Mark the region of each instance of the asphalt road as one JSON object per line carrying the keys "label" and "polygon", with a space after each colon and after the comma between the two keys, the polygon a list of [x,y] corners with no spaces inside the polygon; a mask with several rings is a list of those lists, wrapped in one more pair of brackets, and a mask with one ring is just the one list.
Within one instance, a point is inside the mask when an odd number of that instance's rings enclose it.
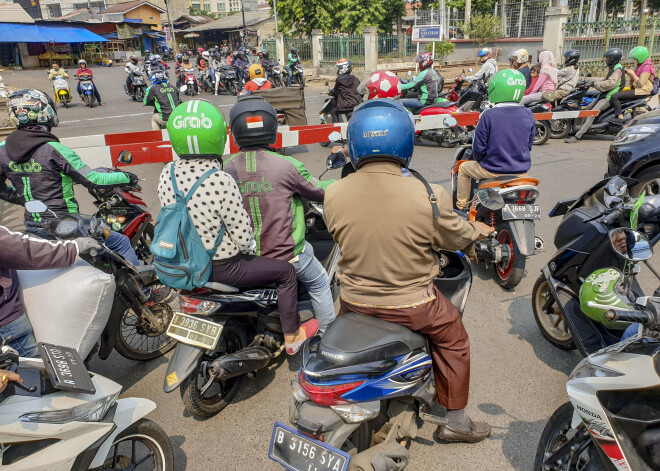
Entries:
{"label": "asphalt road", "polygon": [[[558,350],[543,338],[533,319],[530,296],[533,284],[541,268],[555,251],[552,242],[558,221],[544,216],[536,225],[537,234],[546,241],[546,250],[528,260],[526,277],[514,291],[504,291],[491,279],[491,272],[482,267],[474,268],[474,284],[463,320],[470,335],[472,356],[469,413],[475,419],[488,421],[494,427],[491,437],[478,445],[438,443],[433,438],[434,426],[424,425],[410,447],[411,471],[443,469],[460,471],[485,470],[530,470],[542,429],[553,411],[567,400],[564,385],[568,374],[580,359],[579,353]],[[297,366],[285,360],[257,373],[256,378],[245,383],[245,388],[221,414],[208,420],[200,421],[184,413],[179,393],[165,394],[162,389],[168,356],[145,363],[128,361],[114,353],[108,361],[93,360],[91,369],[122,384],[124,397],[137,396],[153,399],[159,406],[149,417],[159,423],[169,434],[175,450],[176,470],[271,470],[280,469],[266,457],[273,424],[277,419],[287,423],[291,379],[295,379]],[[533,149],[533,166],[529,174],[540,179],[542,213],[546,215],[558,200],[578,195],[600,179],[606,170],[606,154],[611,138],[588,139],[572,146],[556,140]],[[61,124],[53,132],[60,137],[145,130],[150,129],[150,110],[128,100],[123,90],[124,68],[94,68],[97,83],[106,106],[89,109],[80,104],[60,112]],[[416,148],[413,166],[431,181],[450,189],[449,173],[454,151],[433,146]],[[321,173],[328,150],[318,145],[289,149],[315,176]],[[31,86],[49,90],[50,86],[44,72],[23,71],[2,73],[7,85],[18,87]],[[161,165],[136,166],[134,171],[148,180],[142,187],[153,212],[159,209],[155,192]],[[309,123],[314,123],[323,98],[320,88],[310,88],[306,90]],[[201,95],[219,106],[226,117],[234,97]],[[87,191],[79,187],[77,194],[84,210],[92,208]],[[22,218],[14,210],[5,215],[4,223],[16,226]],[[647,287],[656,287],[646,277]]]}

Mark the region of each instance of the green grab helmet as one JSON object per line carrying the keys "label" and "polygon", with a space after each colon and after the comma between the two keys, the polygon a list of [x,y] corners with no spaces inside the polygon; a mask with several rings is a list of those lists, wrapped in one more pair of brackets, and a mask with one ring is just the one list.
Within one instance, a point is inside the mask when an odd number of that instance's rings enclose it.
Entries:
{"label": "green grab helmet", "polygon": [[601,323],[606,327],[612,329],[623,330],[630,324],[623,322],[613,322],[606,319],[604,315],[610,309],[632,310],[632,307],[624,296],[620,292],[621,285],[623,281],[623,273],[617,269],[613,268],[598,269],[588,276],[581,286],[579,296],[581,308],[582,312],[594,321]]}
{"label": "green grab helmet", "polygon": [[201,100],[191,100],[178,105],[171,114],[167,122],[167,129],[172,147],[178,156],[186,158],[218,158],[224,154],[227,137],[227,125],[223,116],[219,109],[209,102]]}
{"label": "green grab helmet", "polygon": [[643,46],[638,46],[631,50],[628,57],[637,60],[638,64],[640,64],[644,62],[649,56],[649,52],[647,48]]}
{"label": "green grab helmet", "polygon": [[490,102],[494,104],[506,102],[520,102],[526,89],[526,83],[525,76],[517,70],[509,69],[505,69],[496,73],[488,83],[488,97]]}

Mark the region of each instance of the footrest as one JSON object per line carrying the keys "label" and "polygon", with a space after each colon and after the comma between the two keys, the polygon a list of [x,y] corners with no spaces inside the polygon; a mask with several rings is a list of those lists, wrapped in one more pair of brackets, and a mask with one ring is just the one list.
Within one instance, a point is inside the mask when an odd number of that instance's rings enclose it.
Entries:
{"label": "footrest", "polygon": [[430,423],[436,425],[446,425],[448,424],[448,420],[446,418],[437,416],[423,412],[420,411],[419,416],[424,422]]}

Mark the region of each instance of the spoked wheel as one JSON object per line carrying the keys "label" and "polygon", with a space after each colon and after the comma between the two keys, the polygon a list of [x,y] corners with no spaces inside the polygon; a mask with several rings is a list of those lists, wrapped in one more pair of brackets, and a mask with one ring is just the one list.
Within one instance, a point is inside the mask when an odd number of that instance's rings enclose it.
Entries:
{"label": "spoked wheel", "polygon": [[[578,438],[569,452],[565,454],[555,462],[549,463],[544,467],[543,463],[574,437],[575,433],[582,432],[571,428],[574,411],[572,404],[568,402],[555,411],[546,425],[538,445],[533,471],[540,471],[552,470],[559,471],[570,471],[587,470],[602,471],[606,469],[591,438]],[[578,450],[580,455],[574,456]],[[582,445],[586,445],[583,449]]]}
{"label": "spoked wheel", "polygon": [[520,252],[516,242],[513,238],[508,222],[498,226],[498,241],[504,246],[508,247],[509,256],[506,259],[495,265],[496,279],[501,286],[506,289],[511,289],[519,284],[524,274],[526,259]]}
{"label": "spoked wheel", "polygon": [[140,419],[118,435],[110,448],[108,456],[98,471],[116,471],[123,470],[130,471],[139,470],[170,471],[174,470],[173,450],[167,435],[159,425],[147,419]]}
{"label": "spoked wheel", "polygon": [[555,139],[561,139],[566,137],[570,131],[571,128],[569,120],[565,119],[558,119],[549,121],[550,133],[550,138]]}
{"label": "spoked wheel", "polygon": [[216,358],[242,350],[248,345],[247,332],[243,325],[229,321],[224,327],[216,350],[210,354],[203,356],[193,371],[180,385],[180,392],[186,411],[199,418],[209,418],[219,413],[230,403],[242,385],[246,375],[238,376],[227,380],[223,383],[215,381],[208,385],[210,376],[207,370],[208,365]]}
{"label": "spoked wheel", "polygon": [[153,255],[150,250],[150,246],[153,240],[154,232],[154,227],[152,223],[148,223],[143,233],[135,247],[135,251],[138,259],[142,261],[146,264],[151,264],[153,259]]}
{"label": "spoked wheel", "polygon": [[151,311],[158,319],[158,325],[154,326],[146,319],[144,319],[131,309],[127,309],[122,316],[121,323],[117,336],[115,348],[125,358],[137,361],[146,361],[159,357],[173,348],[176,343],[172,338],[167,336],[166,332],[173,315],[172,303],[176,302],[176,293],[170,288],[157,281],[144,287],[144,291],[148,299],[147,305]]}
{"label": "spoked wheel", "polygon": [[550,127],[547,122],[543,121],[537,121],[535,125],[536,131],[534,139],[534,145],[541,145],[545,143],[550,137]]}
{"label": "spoked wheel", "polygon": [[561,310],[557,304],[550,290],[549,283],[544,275],[540,275],[534,285],[532,293],[532,307],[535,320],[544,337],[557,347],[567,350],[574,350],[576,346],[572,339],[572,335],[564,318]]}

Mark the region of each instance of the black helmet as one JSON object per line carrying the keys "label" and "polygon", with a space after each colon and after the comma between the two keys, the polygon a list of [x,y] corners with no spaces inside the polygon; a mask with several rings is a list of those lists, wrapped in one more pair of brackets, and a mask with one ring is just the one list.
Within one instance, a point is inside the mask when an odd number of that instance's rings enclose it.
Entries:
{"label": "black helmet", "polygon": [[606,60],[606,65],[609,67],[613,67],[621,61],[623,54],[621,49],[617,48],[609,48],[603,55]]}
{"label": "black helmet", "polygon": [[274,144],[277,138],[277,131],[278,125],[276,112],[270,103],[260,96],[246,96],[240,98],[230,111],[230,127],[233,138],[239,148],[250,147],[264,147]]}
{"label": "black helmet", "polygon": [[262,54],[263,56],[263,58],[269,58],[269,52],[268,50],[264,50]]}
{"label": "black helmet", "polygon": [[298,49],[296,47],[292,47],[291,46],[290,51],[292,54],[296,54],[297,56],[298,52]]}
{"label": "black helmet", "polygon": [[577,65],[579,61],[580,57],[580,52],[577,50],[568,50],[563,54],[564,58],[564,65],[566,66]]}

